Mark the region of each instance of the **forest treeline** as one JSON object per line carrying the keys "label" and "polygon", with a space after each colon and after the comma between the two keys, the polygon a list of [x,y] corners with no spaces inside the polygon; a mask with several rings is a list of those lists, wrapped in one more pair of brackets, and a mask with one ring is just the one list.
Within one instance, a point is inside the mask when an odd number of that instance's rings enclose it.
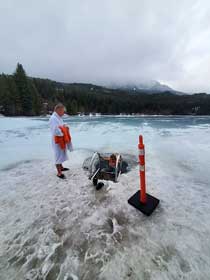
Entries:
{"label": "forest treeline", "polygon": [[72,83],[71,84],[52,81],[48,79],[44,79],[28,77],[22,65],[18,63],[14,74],[10,75],[0,74],[0,113],[9,116],[34,116],[46,114],[52,111],[55,104],[61,102],[66,105],[67,113],[73,115],[79,113],[89,113],[114,114],[167,114],[178,115],[183,114],[210,115],[210,95],[204,93],[189,95],[177,95],[171,92],[158,93],[136,92],[125,90],[110,89],[92,84]]}

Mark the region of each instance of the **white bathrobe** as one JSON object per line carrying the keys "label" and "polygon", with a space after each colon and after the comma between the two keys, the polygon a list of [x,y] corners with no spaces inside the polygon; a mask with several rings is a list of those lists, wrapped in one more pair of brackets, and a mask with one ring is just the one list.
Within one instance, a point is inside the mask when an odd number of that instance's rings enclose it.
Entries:
{"label": "white bathrobe", "polygon": [[49,122],[50,127],[52,136],[52,146],[54,151],[55,159],[55,164],[61,164],[65,161],[68,160],[67,149],[67,148],[64,150],[61,149],[59,145],[55,143],[54,137],[57,136],[63,136],[63,134],[61,130],[60,131],[59,126],[63,126],[64,124],[63,120],[55,111],[51,116]]}

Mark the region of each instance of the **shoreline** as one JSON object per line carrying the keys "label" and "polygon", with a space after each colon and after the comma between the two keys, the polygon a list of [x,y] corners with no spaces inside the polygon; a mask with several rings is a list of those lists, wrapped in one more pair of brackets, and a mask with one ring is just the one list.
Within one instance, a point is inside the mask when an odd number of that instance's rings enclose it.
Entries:
{"label": "shoreline", "polygon": [[[152,117],[210,117],[210,113],[209,115],[195,115],[191,114],[181,115],[159,114],[135,114],[137,115],[129,114],[124,114],[126,115],[120,114],[104,114],[98,115],[90,114],[92,115],[85,114],[87,115],[68,115],[63,117],[64,119],[67,118],[71,118],[78,117],[82,118],[87,117],[91,118],[110,117],[131,117],[135,118]],[[1,117],[0,115],[0,119],[3,118],[30,118],[48,118],[52,115],[45,115],[47,116],[42,115],[32,116],[23,116],[25,115],[19,116],[6,116],[2,115]]]}

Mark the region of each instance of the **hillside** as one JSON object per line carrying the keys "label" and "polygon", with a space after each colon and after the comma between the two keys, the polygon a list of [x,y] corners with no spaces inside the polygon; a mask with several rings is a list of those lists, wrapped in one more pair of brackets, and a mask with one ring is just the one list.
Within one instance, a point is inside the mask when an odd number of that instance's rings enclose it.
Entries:
{"label": "hillside", "polygon": [[137,83],[124,83],[126,84],[120,83],[122,84],[118,83],[108,85],[109,88],[116,89],[126,90],[132,92],[142,92],[150,94],[153,93],[158,93],[165,92],[167,91],[175,94],[179,93],[179,92],[175,90],[167,85],[166,85],[154,80],[150,80],[152,81],[144,81]]}
{"label": "hillside", "polygon": [[30,116],[44,114],[52,111],[55,104],[61,102],[65,104],[67,109],[67,114],[87,113],[118,114],[122,113],[127,114],[161,114],[165,115],[172,114],[188,114],[206,115],[210,114],[210,96],[204,93],[189,95],[178,95],[174,92],[170,90],[160,92],[150,90],[150,94],[148,94],[148,90],[144,89],[132,90],[128,88],[112,89],[105,87],[91,84],[77,83],[68,83],[58,82],[47,79],[28,77],[27,76],[21,64],[18,64],[15,73],[11,75],[0,74],[0,113],[9,116],[18,116],[23,115]]}

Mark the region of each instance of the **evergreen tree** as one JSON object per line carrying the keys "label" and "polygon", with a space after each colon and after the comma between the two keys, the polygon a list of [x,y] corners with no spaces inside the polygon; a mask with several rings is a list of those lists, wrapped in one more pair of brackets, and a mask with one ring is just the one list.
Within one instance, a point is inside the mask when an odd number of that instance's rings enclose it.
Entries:
{"label": "evergreen tree", "polygon": [[78,113],[78,105],[76,100],[75,99],[67,103],[66,110],[67,108],[67,113],[71,115],[74,115]]}
{"label": "evergreen tree", "polygon": [[21,103],[18,90],[16,86],[16,84],[14,80],[13,76],[8,76],[7,78],[9,91],[10,93],[11,105],[9,115],[20,115],[22,106],[21,107]]}
{"label": "evergreen tree", "polygon": [[29,89],[32,96],[32,107],[33,109],[32,108],[33,115],[40,115],[42,107],[42,101],[39,93],[33,81],[33,79],[29,80]]}
{"label": "evergreen tree", "polygon": [[15,81],[18,91],[20,100],[22,105],[21,112],[22,115],[33,115],[33,106],[32,93],[30,89],[29,83],[24,69],[22,65],[18,63],[17,66],[14,76]]}
{"label": "evergreen tree", "polygon": [[18,115],[18,111],[16,107],[16,101],[17,89],[15,84],[11,76],[6,75],[2,74],[0,77],[0,99],[1,111],[6,115]]}

